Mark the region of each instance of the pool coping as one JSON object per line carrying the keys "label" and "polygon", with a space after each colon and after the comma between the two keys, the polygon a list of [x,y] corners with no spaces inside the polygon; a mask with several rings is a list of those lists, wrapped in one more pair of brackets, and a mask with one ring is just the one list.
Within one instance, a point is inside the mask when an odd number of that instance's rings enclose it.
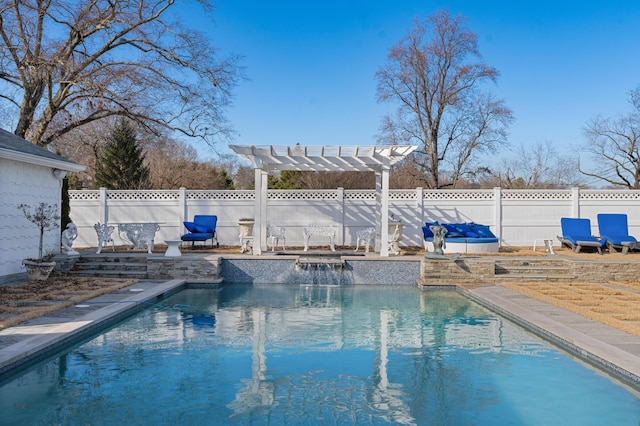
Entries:
{"label": "pool coping", "polygon": [[100,329],[115,323],[148,305],[152,301],[179,290],[184,286],[186,280],[172,280],[164,282],[141,281],[117,291],[79,303],[71,307],[58,310],[49,314],[0,331],[0,381],[5,373],[12,373],[32,361],[47,357],[66,345],[91,335]]}
{"label": "pool coping", "polygon": [[[471,299],[530,330],[571,353],[597,366],[623,382],[640,390],[640,337],[624,332],[498,285],[492,285],[469,288],[451,285],[432,287],[456,289]],[[110,326],[162,297],[178,291],[187,285],[199,285],[197,283],[180,279],[165,281],[142,281],[114,292],[78,304],[0,331],[0,381],[16,374],[33,361],[38,361],[52,355],[64,346],[88,337],[100,330]],[[204,285],[219,284],[219,281],[204,283]]]}
{"label": "pool coping", "polygon": [[575,356],[596,366],[616,378],[640,391],[640,337],[587,318],[577,314],[498,285],[492,285],[473,288],[458,287],[458,290],[473,300],[542,337]]}

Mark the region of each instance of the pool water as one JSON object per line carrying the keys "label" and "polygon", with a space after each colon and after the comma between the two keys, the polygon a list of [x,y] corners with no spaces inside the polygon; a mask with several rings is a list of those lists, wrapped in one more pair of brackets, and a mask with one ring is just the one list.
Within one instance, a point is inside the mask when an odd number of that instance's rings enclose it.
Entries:
{"label": "pool water", "polygon": [[0,387],[0,423],[7,425],[117,425],[314,424],[516,425],[639,425],[640,401],[638,394],[453,291],[423,291],[407,286],[298,286],[286,285],[250,286],[233,284],[219,290],[187,289],[163,300],[92,339],[19,375]]}

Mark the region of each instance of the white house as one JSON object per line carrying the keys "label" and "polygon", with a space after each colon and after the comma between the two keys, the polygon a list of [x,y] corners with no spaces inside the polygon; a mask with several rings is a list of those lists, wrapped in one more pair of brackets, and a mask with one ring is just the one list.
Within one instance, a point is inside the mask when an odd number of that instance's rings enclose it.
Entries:
{"label": "white house", "polygon": [[[39,230],[33,223],[27,220],[17,206],[26,203],[34,208],[41,202],[57,205],[60,213],[62,180],[68,173],[81,171],[86,168],[64,158],[4,130],[0,129],[0,284],[26,278],[26,273],[21,266],[22,259],[37,257],[39,240]],[[60,229],[45,232],[43,251],[60,251]]]}

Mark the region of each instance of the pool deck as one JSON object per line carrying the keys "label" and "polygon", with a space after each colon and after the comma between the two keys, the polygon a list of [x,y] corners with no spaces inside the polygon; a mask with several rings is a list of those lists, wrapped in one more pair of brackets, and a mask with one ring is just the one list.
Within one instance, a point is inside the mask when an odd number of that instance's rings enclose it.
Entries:
{"label": "pool deck", "polygon": [[[498,285],[489,285],[475,288],[458,289],[474,300],[530,329],[566,349],[612,372],[614,376],[635,387],[640,387],[640,337],[627,333],[518,293]],[[54,351],[79,338],[86,337],[130,314],[132,309],[140,309],[164,295],[178,290],[185,284],[185,280],[172,280],[163,282],[143,280],[136,284],[76,305],[56,311],[49,315],[37,318],[7,329],[0,331],[0,377],[33,359]]]}

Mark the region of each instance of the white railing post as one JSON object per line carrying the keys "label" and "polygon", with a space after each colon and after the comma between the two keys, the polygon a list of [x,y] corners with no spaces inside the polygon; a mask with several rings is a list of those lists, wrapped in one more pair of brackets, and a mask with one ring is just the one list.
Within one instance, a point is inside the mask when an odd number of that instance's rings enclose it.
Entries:
{"label": "white railing post", "polygon": [[495,234],[498,239],[500,245],[501,245],[503,232],[502,231],[502,192],[500,187],[494,187],[494,212]]}
{"label": "white railing post", "polygon": [[103,224],[107,224],[109,219],[108,205],[107,190],[105,187],[101,187],[100,190],[100,208],[99,217],[100,217]]}
{"label": "white railing post", "polygon": [[337,242],[340,246],[344,245],[345,237],[344,239],[345,233],[345,215],[344,192],[344,188],[338,186],[337,191],[336,200],[340,214],[340,223],[339,230],[340,228],[339,234],[337,237]]}
{"label": "white railing post", "polygon": [[178,229],[182,229],[183,222],[188,221],[189,213],[187,203],[187,191],[185,187],[180,187],[179,190],[178,201],[178,205],[180,213],[180,217],[178,217],[177,226],[178,224]]}
{"label": "white railing post", "polygon": [[576,187],[571,188],[572,194],[572,206],[571,217],[578,218],[580,217],[580,188]]}
{"label": "white railing post", "polygon": [[417,187],[416,190],[416,208],[419,210],[422,223],[421,226],[424,226],[424,223],[426,223],[425,217],[424,198],[424,192],[422,187]]}

